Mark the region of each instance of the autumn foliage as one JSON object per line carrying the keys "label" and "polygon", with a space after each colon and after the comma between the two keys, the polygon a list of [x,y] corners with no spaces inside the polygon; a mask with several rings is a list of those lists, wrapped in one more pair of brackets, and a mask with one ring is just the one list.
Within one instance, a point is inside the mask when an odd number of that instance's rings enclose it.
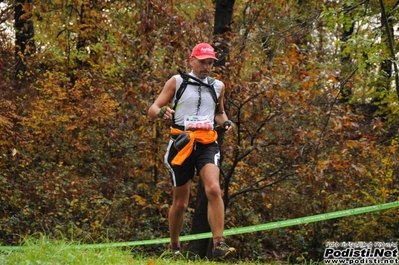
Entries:
{"label": "autumn foliage", "polygon": [[[35,53],[22,56],[26,68],[23,73],[15,71],[13,37],[1,30],[0,84],[0,236],[2,245],[17,245],[23,237],[43,233],[54,238],[63,237],[88,243],[110,241],[126,241],[168,237],[167,214],[171,200],[169,176],[162,162],[168,136],[168,123],[147,118],[147,109],[161,90],[165,81],[179,69],[187,71],[187,59],[193,46],[202,41],[213,42],[212,28],[214,8],[211,0],[194,3],[187,1],[101,1],[54,1],[50,4],[36,1],[32,8],[32,20],[35,27]],[[335,57],[342,55],[331,47],[337,29],[331,29],[330,25],[344,25],[348,21],[332,14],[340,8],[307,2],[303,5],[290,5],[284,1],[245,1],[236,4],[229,36],[229,61],[214,73],[227,85],[225,108],[235,127],[234,135],[224,135],[221,183],[226,204],[226,228],[239,227],[394,201],[398,199],[399,147],[396,95],[394,91],[378,90],[381,78],[375,66],[385,59],[372,57],[375,46],[357,41],[363,56],[370,56],[365,63],[349,44],[345,48],[352,51],[353,64],[344,64]],[[320,258],[326,241],[396,241],[399,236],[398,209],[286,228],[228,237],[229,244],[237,246],[240,257],[260,260]],[[195,195],[191,201],[183,233],[188,234],[196,202]],[[349,101],[342,96],[344,89],[352,91]],[[165,246],[146,246],[161,251]],[[295,27],[287,28],[291,21],[298,21]],[[363,13],[352,13],[353,21]]]}

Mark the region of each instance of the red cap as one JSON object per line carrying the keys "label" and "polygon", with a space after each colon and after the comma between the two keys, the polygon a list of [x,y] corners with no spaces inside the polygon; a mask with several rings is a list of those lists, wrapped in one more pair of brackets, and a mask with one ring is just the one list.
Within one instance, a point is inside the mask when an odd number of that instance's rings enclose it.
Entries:
{"label": "red cap", "polygon": [[195,57],[200,60],[211,58],[212,59],[218,60],[215,55],[214,48],[210,45],[206,43],[200,43],[193,48],[191,55],[191,57]]}

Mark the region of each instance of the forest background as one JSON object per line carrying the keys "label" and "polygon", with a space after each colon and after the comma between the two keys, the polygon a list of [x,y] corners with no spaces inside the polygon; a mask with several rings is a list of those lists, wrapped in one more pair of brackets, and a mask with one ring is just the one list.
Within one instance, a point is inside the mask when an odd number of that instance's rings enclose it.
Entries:
{"label": "forest background", "polygon": [[[66,238],[86,243],[126,241],[168,237],[167,214],[171,201],[170,181],[162,160],[169,134],[167,123],[147,118],[147,109],[161,90],[165,81],[180,69],[188,72],[188,57],[193,46],[201,41],[214,44],[220,59],[215,65],[214,75],[226,84],[226,111],[236,126],[234,135],[223,135],[221,185],[226,206],[226,228],[240,227],[395,201],[398,197],[399,174],[398,151],[398,58],[399,43],[398,38],[399,0],[355,0],[319,1],[294,0],[198,1],[130,1],[92,0],[12,1],[2,0],[1,4],[0,35],[0,237],[1,245],[18,245],[23,237],[41,233],[53,238]],[[237,247],[240,257],[261,260],[280,260],[321,259],[326,241],[397,241],[399,236],[399,214],[397,208],[385,211],[273,230],[228,237],[228,243]],[[206,200],[196,180],[183,234],[198,232],[195,222],[204,221],[203,205]],[[143,246],[148,253],[160,253],[166,246]],[[191,249],[204,250],[204,241],[199,245],[191,245]]]}

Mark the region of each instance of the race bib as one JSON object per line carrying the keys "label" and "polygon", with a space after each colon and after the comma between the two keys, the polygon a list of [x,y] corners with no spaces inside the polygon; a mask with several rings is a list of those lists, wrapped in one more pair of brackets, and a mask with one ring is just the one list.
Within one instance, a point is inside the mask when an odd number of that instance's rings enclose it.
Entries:
{"label": "race bib", "polygon": [[210,119],[209,116],[184,116],[184,124],[185,130],[201,129],[208,130],[213,130],[213,124]]}

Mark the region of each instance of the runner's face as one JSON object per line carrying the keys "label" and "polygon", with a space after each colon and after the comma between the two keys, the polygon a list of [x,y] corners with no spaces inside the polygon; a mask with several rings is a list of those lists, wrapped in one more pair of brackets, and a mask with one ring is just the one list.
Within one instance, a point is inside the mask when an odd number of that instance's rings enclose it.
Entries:
{"label": "runner's face", "polygon": [[194,57],[191,57],[190,60],[190,64],[192,68],[194,74],[198,77],[202,79],[206,78],[210,73],[211,68],[212,68],[214,60],[210,58],[206,59],[200,60]]}

